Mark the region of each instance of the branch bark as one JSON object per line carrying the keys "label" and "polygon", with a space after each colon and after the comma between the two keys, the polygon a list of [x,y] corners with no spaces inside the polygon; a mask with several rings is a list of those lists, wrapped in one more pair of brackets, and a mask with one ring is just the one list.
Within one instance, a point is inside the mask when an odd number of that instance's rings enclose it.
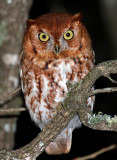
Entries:
{"label": "branch bark", "polygon": [[35,159],[43,152],[45,148],[50,142],[54,140],[57,135],[64,129],[72,118],[77,114],[78,114],[83,124],[93,129],[104,130],[117,131],[117,118],[115,117],[111,118],[110,116],[105,115],[103,116],[100,112],[98,115],[92,114],[92,113],[88,108],[86,105],[86,101],[87,99],[92,93],[91,89],[95,82],[99,77],[103,76],[108,77],[106,76],[112,73],[116,74],[117,72],[117,60],[112,60],[114,61],[109,61],[99,64],[95,67],[92,70],[80,83],[74,84],[68,83],[69,90],[70,92],[68,93],[66,98],[63,104],[59,104],[58,107],[58,111],[50,123],[46,125],[43,129],[34,140],[25,146],[17,150],[11,151],[0,150],[0,159],[6,160],[9,159],[15,159],[17,160],[26,159],[30,160]]}

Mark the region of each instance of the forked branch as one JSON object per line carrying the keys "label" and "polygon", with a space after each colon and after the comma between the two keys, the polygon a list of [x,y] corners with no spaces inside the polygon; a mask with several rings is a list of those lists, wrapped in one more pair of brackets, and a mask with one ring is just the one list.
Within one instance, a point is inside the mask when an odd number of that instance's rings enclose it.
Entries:
{"label": "forked branch", "polygon": [[[100,113],[97,115],[91,113],[91,112],[86,105],[86,101],[88,97],[96,93],[92,93],[91,89],[97,79],[102,76],[106,76],[112,73],[116,74],[117,72],[117,60],[113,61],[109,61],[99,64],[95,67],[92,70],[85,78],[81,83],[73,84],[75,85],[69,84],[68,85],[70,91],[67,96],[63,104],[64,108],[64,110],[59,103],[58,109],[59,107],[59,112],[55,115],[51,122],[45,126],[43,130],[38,135],[34,140],[25,146],[17,150],[11,151],[0,150],[0,159],[6,160],[8,159],[12,159],[19,160],[23,159],[33,160],[41,154],[49,143],[54,140],[57,135],[64,129],[72,118],[77,114],[78,114],[83,124],[91,128],[95,129],[104,130],[117,131],[117,120],[116,115],[113,119],[109,116],[105,115],[104,116]],[[99,120],[95,121],[95,116]],[[117,91],[116,89],[113,91]]]}

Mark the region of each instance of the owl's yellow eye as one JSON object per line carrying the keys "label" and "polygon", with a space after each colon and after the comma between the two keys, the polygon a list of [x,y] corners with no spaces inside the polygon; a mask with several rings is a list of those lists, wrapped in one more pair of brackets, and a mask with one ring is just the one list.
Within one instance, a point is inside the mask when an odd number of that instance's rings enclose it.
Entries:
{"label": "owl's yellow eye", "polygon": [[64,35],[64,39],[67,40],[71,40],[73,38],[74,34],[75,33],[71,30],[69,30],[65,32]]}
{"label": "owl's yellow eye", "polygon": [[43,42],[45,42],[49,40],[49,35],[48,35],[45,33],[40,33],[38,36],[39,40]]}

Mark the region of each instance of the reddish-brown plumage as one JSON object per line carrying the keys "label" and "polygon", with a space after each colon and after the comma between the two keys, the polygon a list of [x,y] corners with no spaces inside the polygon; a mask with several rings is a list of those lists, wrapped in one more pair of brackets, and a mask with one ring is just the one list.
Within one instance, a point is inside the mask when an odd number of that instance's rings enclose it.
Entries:
{"label": "reddish-brown plumage", "polygon": [[[40,128],[42,129],[45,124],[50,121],[56,111],[56,107],[59,102],[63,101],[67,92],[67,87],[66,83],[69,81],[73,82],[82,80],[86,75],[90,71],[94,65],[94,56],[89,35],[84,25],[81,20],[81,14],[74,15],[65,13],[49,13],[41,16],[34,20],[27,20],[27,28],[24,35],[23,42],[23,51],[21,55],[21,61],[20,74],[22,86],[22,90],[24,94],[26,105],[30,113],[31,117]],[[46,148],[46,152],[50,154],[60,154],[69,152],[71,145],[72,132],[75,127],[80,127],[81,123],[77,115],[70,122],[67,127],[67,128],[62,131],[55,140]],[[88,98],[87,105],[93,110],[93,105],[94,97]]]}

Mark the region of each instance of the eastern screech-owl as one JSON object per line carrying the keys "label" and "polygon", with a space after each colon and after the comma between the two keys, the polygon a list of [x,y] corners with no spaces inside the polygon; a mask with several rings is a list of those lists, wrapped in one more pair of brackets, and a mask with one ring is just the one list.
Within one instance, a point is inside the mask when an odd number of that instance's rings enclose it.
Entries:
{"label": "eastern screech-owl", "polygon": [[[24,94],[25,100],[26,105],[29,111],[31,117],[34,122],[42,129],[47,122],[51,121],[52,117],[55,112],[57,104],[64,100],[65,96],[68,91],[66,83],[69,81],[73,82],[82,80],[92,68],[94,65],[94,54],[92,49],[91,42],[89,35],[84,25],[81,20],[81,14],[79,13],[74,15],[65,13],[51,13],[40,16],[34,20],[27,20],[27,28],[24,35],[23,42],[23,51],[21,55],[20,78],[21,77],[22,90]],[[76,128],[82,126],[78,116],[78,115],[71,120],[66,128],[58,135],[56,139],[47,146],[46,151],[49,154],[58,154],[67,153],[70,151],[72,138],[72,131]],[[94,97],[90,97],[87,101],[87,104],[92,111],[93,107]]]}

